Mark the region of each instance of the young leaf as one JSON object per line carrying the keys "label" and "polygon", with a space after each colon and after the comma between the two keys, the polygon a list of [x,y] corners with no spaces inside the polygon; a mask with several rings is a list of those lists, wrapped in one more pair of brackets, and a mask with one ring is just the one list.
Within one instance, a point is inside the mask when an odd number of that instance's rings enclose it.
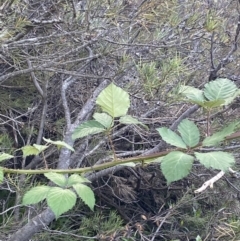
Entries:
{"label": "young leaf", "polygon": [[196,241],[202,241],[202,239],[199,235],[196,237]]}
{"label": "young leaf", "polygon": [[87,206],[92,210],[93,210],[95,203],[95,199],[94,194],[91,188],[83,184],[77,184],[73,185],[73,187],[78,195]]}
{"label": "young leaf", "polygon": [[125,91],[119,87],[118,87],[112,83],[102,91],[99,95],[96,101],[96,102],[102,109],[102,110],[106,112],[114,118],[126,115],[127,112],[130,105],[130,103],[129,94]]}
{"label": "young leaf", "polygon": [[74,139],[81,138],[86,136],[95,134],[103,132],[106,130],[103,125],[102,125],[98,122],[94,120],[90,120],[83,123],[74,130],[72,137]]}
{"label": "young leaf", "polygon": [[204,146],[215,146],[219,144],[220,142],[224,140],[225,136],[224,135],[223,136],[221,132],[217,132],[215,133],[211,136],[206,137],[203,141],[202,144]]}
{"label": "young leaf", "polygon": [[163,158],[161,164],[161,168],[162,172],[166,179],[168,184],[172,183],[171,182],[179,180],[187,176],[191,170],[194,159],[195,158],[191,156],[179,151],[174,151],[172,152],[171,152]]}
{"label": "young leaf", "polygon": [[72,208],[75,205],[77,197],[76,194],[72,191],[67,189],[63,189],[58,187],[53,187],[49,190],[46,200],[47,198],[47,203],[55,215],[56,217],[56,219],[62,214],[66,212]]}
{"label": "young leaf", "polygon": [[187,149],[187,147],[185,143],[183,142],[182,138],[175,133],[169,129],[165,127],[161,127],[163,128],[157,128],[157,130],[161,136],[163,140],[169,144],[174,145],[174,146],[182,148]]}
{"label": "young leaf", "polygon": [[58,148],[60,148],[64,147],[74,152],[74,150],[71,146],[66,143],[62,141],[53,141],[49,139],[47,139],[43,137],[44,141],[48,143],[50,143],[56,145],[57,145]]}
{"label": "young leaf", "polygon": [[2,168],[0,168],[0,184],[3,182],[4,178],[4,173]]}
{"label": "young leaf", "polygon": [[40,153],[49,147],[45,145],[43,145],[33,144],[33,147],[37,149],[39,153]]}
{"label": "young leaf", "polygon": [[234,133],[235,129],[237,128],[240,123],[239,121],[236,121],[229,124],[229,125],[222,129],[221,134],[222,132],[222,135],[226,137]]}
{"label": "young leaf", "polygon": [[212,168],[224,171],[227,171],[234,163],[235,162],[234,157],[232,154],[220,151],[214,151],[216,152],[200,153],[196,152],[194,153],[196,157],[200,162],[202,164],[207,168]]}
{"label": "young leaf", "polygon": [[218,107],[224,104],[225,102],[225,100],[221,99],[216,99],[218,100],[204,101],[201,105],[202,107],[207,108],[211,108]]}
{"label": "young leaf", "polygon": [[10,159],[14,157],[15,156],[10,155],[6,153],[1,153],[0,156],[0,162],[4,160]]}
{"label": "young leaf", "polygon": [[93,116],[94,119],[101,124],[107,129],[108,129],[113,126],[113,118],[107,114],[105,113],[95,113]]}
{"label": "young leaf", "polygon": [[186,86],[182,85],[181,87],[180,85],[180,88],[178,92],[183,95],[185,96],[192,101],[198,102],[202,102],[206,99],[204,99],[203,91],[196,88],[190,86]]}
{"label": "young leaf", "polygon": [[145,128],[148,129],[148,127],[146,125],[139,121],[135,118],[129,115],[124,116],[120,117],[119,122],[123,124],[134,124],[138,125],[137,124],[141,125]]}
{"label": "young leaf", "polygon": [[197,101],[191,100],[190,102],[194,104],[196,104],[202,107],[206,108],[204,104],[206,102],[204,101]]}
{"label": "young leaf", "polygon": [[219,142],[223,141],[227,136],[231,135],[239,124],[239,122],[234,122],[230,124],[229,125],[219,132],[214,133],[213,135],[205,138],[202,143],[203,146],[214,146],[218,144],[219,144]]}
{"label": "young leaf", "polygon": [[240,89],[238,89],[234,94],[234,95],[226,99],[225,98],[225,103],[223,104],[227,105],[231,104],[234,99],[240,95]]}
{"label": "young leaf", "polygon": [[46,177],[53,182],[59,186],[64,187],[66,186],[67,182],[67,181],[66,177],[62,174],[51,172],[47,173],[44,173],[45,178]]}
{"label": "young leaf", "polygon": [[26,157],[30,155],[37,155],[42,151],[38,150],[40,149],[38,146],[38,148],[34,146],[28,145],[25,146],[21,148],[21,149],[23,153],[23,156]]}
{"label": "young leaf", "polygon": [[200,135],[198,127],[194,124],[195,123],[186,119],[185,119],[181,121],[181,122],[178,126],[178,130],[181,135],[181,136],[183,140],[189,147],[193,147],[197,145],[198,144],[200,139]]}
{"label": "young leaf", "polygon": [[72,174],[68,179],[67,186],[71,186],[75,184],[82,183],[89,183],[91,182],[87,179],[77,174]]}
{"label": "young leaf", "polygon": [[31,204],[35,204],[40,202],[46,198],[48,193],[51,188],[52,187],[46,186],[37,186],[32,188],[24,194],[22,202],[24,205]]}
{"label": "young leaf", "polygon": [[210,82],[206,84],[205,83],[204,93],[205,97],[209,100],[217,100],[222,99],[224,100],[233,96],[237,90],[237,87],[234,82],[228,79],[224,78],[220,78]]}

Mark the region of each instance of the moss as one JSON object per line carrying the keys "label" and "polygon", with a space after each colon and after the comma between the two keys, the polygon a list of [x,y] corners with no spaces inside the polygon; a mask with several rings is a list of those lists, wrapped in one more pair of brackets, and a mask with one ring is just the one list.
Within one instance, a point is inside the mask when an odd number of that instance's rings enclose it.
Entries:
{"label": "moss", "polygon": [[123,223],[122,219],[117,214],[115,211],[111,211],[108,216],[104,215],[99,212],[95,213],[92,217],[87,218],[83,218],[80,229],[79,228],[80,233],[85,235],[88,236],[96,236],[94,235],[103,236],[108,236],[121,229],[122,229]]}

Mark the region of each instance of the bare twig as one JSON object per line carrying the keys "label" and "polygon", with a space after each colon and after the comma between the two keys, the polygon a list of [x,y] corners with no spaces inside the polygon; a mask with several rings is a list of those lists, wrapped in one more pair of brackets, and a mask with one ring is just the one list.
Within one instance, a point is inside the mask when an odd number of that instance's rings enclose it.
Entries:
{"label": "bare twig", "polygon": [[224,176],[225,172],[221,171],[219,173],[209,180],[204,183],[200,188],[194,191],[194,193],[199,193],[205,190],[206,188],[207,190],[207,187],[213,188],[213,184],[217,181],[222,177]]}
{"label": "bare twig", "polygon": [[170,216],[171,212],[171,210],[168,211],[168,212],[162,220],[155,232],[151,240],[152,241],[154,241],[155,238],[160,229],[165,222],[168,217]]}
{"label": "bare twig", "polygon": [[214,57],[214,53],[213,55],[214,49],[213,50],[214,46],[214,39],[215,33],[213,32],[211,36],[211,44],[210,55],[211,65],[211,69],[214,70],[215,69],[213,57]]}
{"label": "bare twig", "polygon": [[[42,97],[43,98],[44,98],[44,94],[42,89],[38,82],[36,77],[33,71],[31,72],[30,72],[32,80],[35,86],[39,93]],[[28,58],[27,60],[28,66],[31,70],[32,66],[31,62]]]}
{"label": "bare twig", "polygon": [[61,92],[62,102],[64,110],[66,123],[67,129],[68,130],[70,129],[71,125],[71,116],[70,111],[67,100],[66,95],[66,91],[71,82],[72,82],[77,79],[75,78],[73,78],[72,76],[66,79],[67,80],[62,80]]}

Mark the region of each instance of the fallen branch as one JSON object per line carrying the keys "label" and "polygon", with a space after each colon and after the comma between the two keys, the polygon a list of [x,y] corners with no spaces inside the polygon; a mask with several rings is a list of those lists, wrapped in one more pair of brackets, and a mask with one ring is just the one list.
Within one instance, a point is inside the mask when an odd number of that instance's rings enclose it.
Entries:
{"label": "fallen branch", "polygon": [[[225,173],[224,171],[220,171],[217,175],[212,178],[204,183],[200,188],[194,191],[194,193],[199,193],[205,190],[206,188],[207,190],[207,187],[213,188],[213,184],[217,181],[222,177],[223,177]],[[230,168],[229,167],[229,172],[236,175],[237,173],[237,172]]]}
{"label": "fallen branch", "polygon": [[207,187],[213,188],[213,184],[221,178],[225,173],[226,172],[220,171],[217,175],[212,178],[204,183],[200,188],[194,191],[194,193],[199,193],[205,190],[206,188],[207,190]]}

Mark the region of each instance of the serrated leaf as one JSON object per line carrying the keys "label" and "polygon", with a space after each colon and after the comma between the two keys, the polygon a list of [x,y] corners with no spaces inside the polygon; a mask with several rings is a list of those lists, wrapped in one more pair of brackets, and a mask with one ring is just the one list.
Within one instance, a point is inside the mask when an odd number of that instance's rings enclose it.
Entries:
{"label": "serrated leaf", "polygon": [[108,129],[113,126],[113,118],[107,114],[105,113],[95,113],[93,116],[94,119],[101,124],[106,128]]}
{"label": "serrated leaf", "polygon": [[36,155],[40,154],[41,150],[40,152],[39,149],[35,147],[30,145],[27,145],[21,148],[21,149],[23,153],[23,157],[26,157],[32,155]]}
{"label": "serrated leaf", "polygon": [[58,148],[60,148],[64,147],[74,152],[74,151],[73,147],[72,147],[63,141],[52,141],[51,139],[47,139],[43,137],[44,141],[48,143],[50,143],[56,145],[57,145]]}
{"label": "serrated leaf", "polygon": [[129,115],[124,116],[120,117],[119,122],[123,124],[130,124],[141,125],[145,128],[148,129],[148,127],[144,124],[135,118]]}
{"label": "serrated leaf", "polygon": [[230,123],[230,124],[222,129],[221,134],[226,137],[234,133],[236,129],[239,125],[240,123],[239,121],[237,121]]}
{"label": "serrated leaf", "polygon": [[46,198],[48,193],[51,188],[52,187],[46,186],[37,186],[32,188],[24,194],[22,202],[25,205],[31,204],[35,204],[40,202]]}
{"label": "serrated leaf", "polygon": [[74,192],[68,189],[64,189],[57,187],[52,187],[49,191],[47,197],[47,203],[55,215],[56,217],[56,219],[62,214],[66,212],[72,208],[76,203],[77,196],[76,195]]}
{"label": "serrated leaf", "polygon": [[48,148],[48,146],[44,145],[33,144],[33,147],[37,149],[39,152],[40,153]]}
{"label": "serrated leaf", "polygon": [[208,101],[199,102],[197,101],[192,101],[192,103],[200,105],[202,107],[207,109],[221,106],[224,104],[225,104],[225,100],[219,99],[218,100]]}
{"label": "serrated leaf", "polygon": [[205,138],[202,143],[203,146],[214,146],[218,144],[225,139],[225,138],[233,133],[235,133],[234,132],[236,128],[239,124],[239,122],[233,122],[226,127],[220,131],[215,133],[211,136]]}
{"label": "serrated leaf", "polygon": [[87,206],[92,210],[93,210],[95,203],[95,197],[93,192],[91,188],[83,184],[77,184],[73,185],[73,187],[78,195]]}
{"label": "serrated leaf", "polygon": [[225,136],[223,136],[221,132],[217,132],[215,133],[211,136],[206,137],[203,141],[202,144],[204,146],[213,146],[217,145],[222,141],[224,140]]}
{"label": "serrated leaf", "polygon": [[82,183],[91,183],[89,180],[77,174],[72,174],[68,179],[68,181],[67,186],[71,186],[75,184]]}
{"label": "serrated leaf", "polygon": [[237,90],[237,87],[234,82],[228,79],[224,78],[220,78],[205,84],[204,93],[205,97],[209,100],[217,100],[222,99],[224,100],[233,96]]}
{"label": "serrated leaf", "polygon": [[44,173],[45,178],[46,177],[53,182],[59,186],[64,187],[66,186],[67,182],[67,181],[66,177],[62,174],[51,172],[47,173]]}
{"label": "serrated leaf", "polygon": [[225,102],[225,100],[221,99],[216,99],[218,100],[206,101],[204,102],[203,105],[200,106],[207,108],[211,108],[218,107],[224,104]]}
{"label": "serrated leaf", "polygon": [[178,93],[179,93],[185,96],[192,101],[201,102],[202,102],[206,99],[204,99],[203,91],[191,86],[187,86],[181,85],[183,86],[180,86]]}
{"label": "serrated leaf", "polygon": [[90,120],[83,123],[74,130],[72,137],[73,139],[82,138],[86,136],[100,133],[105,131],[106,130],[105,127],[98,122],[94,120]]}
{"label": "serrated leaf", "polygon": [[97,98],[96,102],[102,109],[104,111],[114,118],[126,115],[127,112],[129,107],[130,107],[130,103],[129,94],[125,91],[119,87],[118,87],[114,84],[112,83],[102,91]]}
{"label": "serrated leaf", "polygon": [[0,166],[0,184],[3,182],[4,178],[4,173],[2,168]]}
{"label": "serrated leaf", "polygon": [[173,145],[177,147],[187,149],[187,147],[185,143],[183,142],[182,138],[175,133],[171,130],[165,127],[161,127],[163,128],[157,128],[157,130],[161,136],[163,140],[169,144]]}
{"label": "serrated leaf", "polygon": [[0,153],[0,162],[4,160],[10,159],[14,157],[14,156],[11,155],[6,153]]}
{"label": "serrated leaf", "polygon": [[194,161],[194,157],[191,156],[179,151],[175,151],[171,152],[163,158],[161,164],[161,168],[162,172],[166,179],[168,184],[169,184],[174,181],[180,180],[188,175],[192,167],[193,161]]}
{"label": "serrated leaf", "polygon": [[216,152],[200,153],[196,152],[194,153],[196,157],[200,162],[202,164],[207,168],[212,168],[224,171],[227,171],[235,162],[234,157],[232,154],[220,151],[214,151]]}
{"label": "serrated leaf", "polygon": [[233,96],[225,99],[225,103],[223,104],[227,105],[231,104],[235,98],[239,96],[240,94],[240,89],[238,89],[234,94]]}
{"label": "serrated leaf", "polygon": [[195,123],[189,120],[185,119],[181,121],[181,122],[178,126],[178,130],[181,135],[181,136],[183,140],[189,147],[193,147],[197,145],[198,144],[200,139],[200,135],[198,127],[194,124]]}

